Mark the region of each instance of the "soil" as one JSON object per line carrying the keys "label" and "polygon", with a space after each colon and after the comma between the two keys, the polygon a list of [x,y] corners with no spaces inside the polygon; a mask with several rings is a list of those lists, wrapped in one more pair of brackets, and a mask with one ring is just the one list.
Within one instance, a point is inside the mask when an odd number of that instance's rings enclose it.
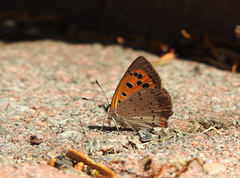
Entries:
{"label": "soil", "polygon": [[47,161],[58,156],[66,153],[67,148],[72,148],[82,152],[96,162],[106,165],[116,173],[116,177],[175,177],[180,175],[184,177],[240,177],[240,124],[240,74],[220,69],[190,60],[176,59],[170,64],[162,66],[155,66],[162,79],[163,86],[168,90],[172,97],[174,114],[168,119],[168,129],[158,128],[152,131],[152,141],[142,142],[138,134],[130,129],[121,128],[119,134],[113,123],[105,123],[105,127],[101,131],[102,125],[106,118],[106,114],[102,107],[103,102],[82,101],[82,97],[106,102],[105,96],[95,82],[97,79],[110,100],[114,91],[124,72],[134,59],[141,55],[152,61],[156,61],[159,57],[153,54],[130,48],[124,48],[119,45],[112,44],[106,45],[99,43],[79,43],[73,44],[60,41],[46,40],[38,41],[30,41],[7,43],[0,43],[0,127],[0,177],[87,177],[83,175],[76,175],[47,165]]}

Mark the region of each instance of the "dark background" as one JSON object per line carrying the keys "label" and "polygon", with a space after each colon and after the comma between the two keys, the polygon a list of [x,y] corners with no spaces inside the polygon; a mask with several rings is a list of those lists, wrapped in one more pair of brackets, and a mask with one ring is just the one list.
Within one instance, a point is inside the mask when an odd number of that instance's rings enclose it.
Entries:
{"label": "dark background", "polygon": [[[202,36],[207,32],[213,37],[236,41],[234,29],[240,22],[240,0],[231,1],[223,0],[172,0],[168,1],[158,0],[124,0],[120,1],[110,0],[89,0],[85,1],[75,0],[62,1],[58,0],[43,0],[39,1],[33,0],[9,0],[7,1],[0,1],[1,34],[1,38],[9,41],[25,39],[32,39],[46,37],[56,36],[57,32],[74,32],[83,29],[102,33],[108,35],[119,35],[129,37],[136,35],[140,35],[150,39],[160,39],[168,43],[170,43],[181,40],[183,38],[180,32],[183,29],[187,30],[191,35]],[[30,30],[32,24],[39,27],[39,23],[42,28],[36,28],[39,30]],[[8,19],[16,20],[14,24],[9,23]],[[24,20],[24,15],[27,16]]]}

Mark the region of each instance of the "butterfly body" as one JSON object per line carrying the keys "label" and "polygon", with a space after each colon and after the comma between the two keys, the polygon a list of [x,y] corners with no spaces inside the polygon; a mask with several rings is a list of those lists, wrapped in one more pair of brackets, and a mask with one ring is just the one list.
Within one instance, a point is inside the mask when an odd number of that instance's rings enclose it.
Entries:
{"label": "butterfly body", "polygon": [[156,127],[167,127],[167,119],[173,114],[172,109],[172,104],[171,97],[167,90],[164,88],[162,86],[160,77],[151,64],[146,58],[140,56],[131,64],[127,70],[119,83],[117,88],[115,91],[108,113],[108,118],[114,120],[118,124],[123,127],[129,127],[135,130],[139,130],[144,128],[149,129]]}

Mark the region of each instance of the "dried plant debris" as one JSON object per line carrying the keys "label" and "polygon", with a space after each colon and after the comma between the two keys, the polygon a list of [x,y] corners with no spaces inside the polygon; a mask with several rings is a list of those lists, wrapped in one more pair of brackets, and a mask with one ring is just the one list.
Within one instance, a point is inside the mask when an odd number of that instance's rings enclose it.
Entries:
{"label": "dried plant debris", "polygon": [[175,50],[174,49],[170,49],[170,52],[169,52],[165,54],[160,57],[159,58],[159,59],[155,61],[151,61],[151,62],[153,66],[157,66],[164,65],[172,63],[177,56],[175,53]]}
{"label": "dried plant debris", "polygon": [[162,164],[160,168],[158,170],[155,176],[152,177],[157,178],[164,176],[165,177],[179,177],[183,175],[189,171],[190,171],[191,167],[194,169],[196,169],[195,167],[191,166],[193,162],[196,162],[202,168],[202,172],[204,176],[207,173],[204,168],[204,163],[201,159],[201,158],[196,157],[198,158],[193,158],[189,160],[186,161],[180,158],[179,158],[172,163],[170,163]]}
{"label": "dried plant debris", "polygon": [[79,175],[83,175],[88,176],[87,174],[82,171],[84,166],[84,163],[82,162],[75,162],[72,160],[68,159],[63,156],[59,156],[55,158],[48,161],[47,164],[54,167],[60,169],[58,170],[62,170],[66,173]]}
{"label": "dried plant debris", "polygon": [[[47,164],[57,168],[69,174],[75,174],[88,177],[88,176],[97,177],[115,177],[115,174],[124,176],[125,175],[133,177],[151,177],[156,178],[164,176],[165,177],[180,177],[184,175],[191,174],[192,170],[194,173],[196,170],[203,176],[207,174],[216,174],[220,172],[225,170],[225,166],[221,164],[217,163],[206,163],[199,157],[188,159],[184,159],[180,157],[176,159],[165,161],[160,161],[156,159],[151,156],[147,156],[142,159],[131,159],[120,157],[111,157],[112,161],[108,162],[110,166],[114,167],[114,171],[104,165],[100,163],[95,163],[92,159],[77,151],[73,149],[68,149],[66,156],[59,156],[55,158],[48,161]],[[219,169],[215,170],[217,165],[221,166]]]}
{"label": "dried plant debris", "polygon": [[[67,157],[73,160],[78,162],[82,162],[87,165],[93,169],[97,170],[100,173],[108,177],[114,177],[115,174],[111,169],[104,165],[100,163],[95,163],[94,160],[93,160],[81,153],[76,151],[77,150],[72,149],[68,149],[68,153],[67,151],[66,156]],[[95,170],[94,173],[97,173]]]}
{"label": "dried plant debris", "polygon": [[127,38],[121,37],[120,36],[116,37],[116,40],[120,45],[134,47],[132,48],[142,49],[159,55],[160,54],[164,54],[168,52],[170,50],[169,45],[168,45],[161,40],[159,39],[155,39],[150,41],[143,36],[139,35],[131,35]]}
{"label": "dried plant debris", "polygon": [[[111,169],[104,165],[100,163],[95,163],[94,160],[93,160],[81,153],[73,149],[68,149],[67,154],[66,152],[66,157],[62,156],[52,159],[47,162],[47,164],[69,173],[84,175],[91,175],[95,177],[105,177],[103,176],[110,177],[114,177],[115,175],[114,171],[111,170]],[[84,166],[87,165],[86,169],[84,169]]]}
{"label": "dried plant debris", "polygon": [[235,29],[235,34],[239,41],[240,43],[240,25],[237,25]]}
{"label": "dried plant debris", "polygon": [[[204,37],[195,37],[189,34],[184,30],[181,31],[182,35],[188,40],[183,44],[183,52],[186,57],[193,57],[200,61],[209,63],[210,64],[223,69],[230,70],[235,73],[237,72],[238,71],[236,70],[240,68],[240,44],[229,41],[218,39],[211,38],[209,34],[207,32]],[[236,36],[238,37],[239,35],[240,27],[235,28]]]}
{"label": "dried plant debris", "polygon": [[125,160],[119,158],[114,160],[110,163],[115,164],[115,168],[116,174],[121,174],[123,177],[126,172],[126,175],[133,177],[151,177],[155,178],[164,177],[179,177],[183,175],[188,174],[197,170],[202,176],[206,175],[210,171],[208,171],[204,168],[209,167],[207,163],[206,165],[203,160],[201,158],[197,157],[189,159],[184,159],[180,158],[172,160],[164,161],[159,161],[149,156],[146,157],[140,160],[132,160],[134,159],[129,160],[125,159]]}

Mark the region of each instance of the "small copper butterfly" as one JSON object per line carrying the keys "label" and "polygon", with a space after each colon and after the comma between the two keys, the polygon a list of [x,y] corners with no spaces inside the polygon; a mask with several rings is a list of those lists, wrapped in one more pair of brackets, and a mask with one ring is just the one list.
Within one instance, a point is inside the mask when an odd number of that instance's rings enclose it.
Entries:
{"label": "small copper butterfly", "polygon": [[116,125],[118,124],[123,127],[129,127],[135,130],[139,130],[144,128],[149,130],[155,127],[167,127],[167,119],[173,114],[172,107],[172,102],[171,97],[169,93],[166,89],[162,87],[161,79],[160,77],[150,62],[145,58],[145,57],[141,56],[134,60],[125,73],[118,85],[113,96],[112,100],[111,105],[105,108],[108,114],[108,119],[113,120]]}

